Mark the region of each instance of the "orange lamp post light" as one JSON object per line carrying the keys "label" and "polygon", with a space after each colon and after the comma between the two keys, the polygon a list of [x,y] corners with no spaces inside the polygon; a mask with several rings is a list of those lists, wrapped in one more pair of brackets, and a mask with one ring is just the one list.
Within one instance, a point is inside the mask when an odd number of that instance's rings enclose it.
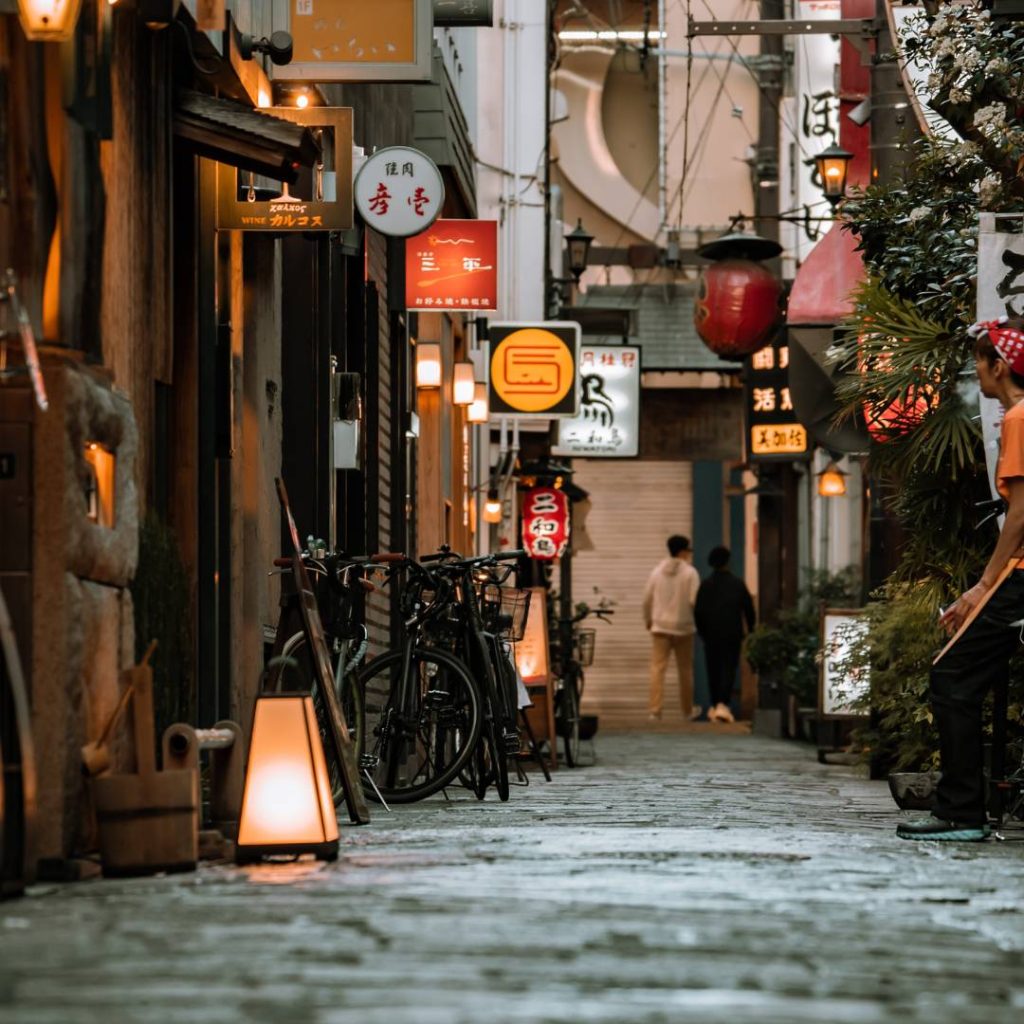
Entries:
{"label": "orange lamp post light", "polygon": [[338,855],[339,833],[324,754],[311,695],[287,693],[261,695],[256,703],[239,827],[236,857],[237,863],[249,863],[271,856],[311,854],[319,859],[331,861]]}

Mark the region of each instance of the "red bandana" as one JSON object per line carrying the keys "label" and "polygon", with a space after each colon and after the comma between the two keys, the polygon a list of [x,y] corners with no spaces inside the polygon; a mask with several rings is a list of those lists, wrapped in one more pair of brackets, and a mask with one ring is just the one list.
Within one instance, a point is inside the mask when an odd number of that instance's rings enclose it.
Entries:
{"label": "red bandana", "polygon": [[987,333],[997,352],[1014,373],[1024,374],[1024,333],[1017,329],[1006,326],[1006,316],[996,320],[983,321],[975,324],[967,331],[973,338],[983,332]]}

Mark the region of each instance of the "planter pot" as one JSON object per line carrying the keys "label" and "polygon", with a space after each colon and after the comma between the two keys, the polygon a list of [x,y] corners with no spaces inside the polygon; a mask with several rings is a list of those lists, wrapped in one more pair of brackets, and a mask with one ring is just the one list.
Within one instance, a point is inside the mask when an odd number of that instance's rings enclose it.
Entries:
{"label": "planter pot", "polygon": [[919,773],[901,772],[888,775],[889,788],[895,802],[902,810],[929,810],[931,806],[931,799],[940,776],[938,772],[923,772]]}

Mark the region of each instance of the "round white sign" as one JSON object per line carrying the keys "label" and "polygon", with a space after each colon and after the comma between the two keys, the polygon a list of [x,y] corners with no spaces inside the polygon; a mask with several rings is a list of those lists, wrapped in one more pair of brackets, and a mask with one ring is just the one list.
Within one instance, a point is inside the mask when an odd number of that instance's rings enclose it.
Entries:
{"label": "round white sign", "polygon": [[356,208],[369,226],[386,235],[397,237],[415,236],[428,228],[441,214],[445,196],[443,177],[435,163],[423,153],[413,148],[397,146],[379,150],[367,159],[357,174],[354,185],[354,197]]}

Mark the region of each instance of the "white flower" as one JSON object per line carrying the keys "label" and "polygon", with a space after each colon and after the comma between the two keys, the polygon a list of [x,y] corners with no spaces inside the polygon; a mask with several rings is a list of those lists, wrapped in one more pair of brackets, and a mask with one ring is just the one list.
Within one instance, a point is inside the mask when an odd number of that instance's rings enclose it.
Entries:
{"label": "white flower", "polygon": [[983,207],[990,206],[998,197],[1002,183],[1001,178],[996,173],[990,173],[983,178],[979,185],[979,198]]}
{"label": "white flower", "polygon": [[969,102],[971,98],[970,93],[958,87],[952,87],[949,92],[949,102],[955,104],[964,104]]}
{"label": "white flower", "polygon": [[909,212],[908,219],[912,224],[927,217],[931,211],[929,207],[925,206],[918,206]]}
{"label": "white flower", "polygon": [[1004,74],[1010,72],[1010,64],[1005,58],[997,57],[990,60],[985,67],[985,72],[987,75],[996,74]]}
{"label": "white flower", "polygon": [[986,107],[980,108],[975,112],[973,123],[976,128],[983,130],[988,127],[997,130],[1006,126],[1006,106],[1002,103],[994,103]]}

